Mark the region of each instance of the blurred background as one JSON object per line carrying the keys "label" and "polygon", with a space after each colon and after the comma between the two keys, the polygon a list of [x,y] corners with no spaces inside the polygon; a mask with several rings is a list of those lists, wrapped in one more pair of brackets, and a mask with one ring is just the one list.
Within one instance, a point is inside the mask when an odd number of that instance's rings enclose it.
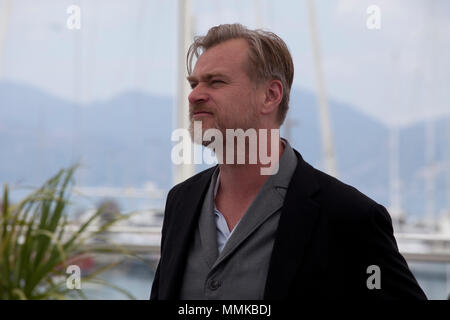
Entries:
{"label": "blurred background", "polygon": [[[450,294],[450,71],[450,2],[445,0],[347,0],[325,1],[301,0],[284,1],[130,0],[0,0],[0,183],[8,182],[12,192],[12,201],[17,201],[62,168],[80,162],[73,202],[69,216],[79,220],[92,209],[108,201],[112,212],[140,212],[115,229],[111,239],[138,250],[153,263],[147,264],[131,261],[104,273],[106,279],[127,289],[139,299],[148,299],[159,252],[160,231],[166,194],[177,181],[208,167],[203,165],[181,170],[171,163],[171,131],[183,126],[182,115],[186,116],[185,50],[194,35],[203,35],[213,25],[238,22],[252,28],[263,28],[274,32],[286,41],[294,59],[295,73],[289,113],[281,132],[310,164],[335,176],[387,207],[391,215],[399,248],[428,297],[434,299],[447,299]],[[120,293],[103,288],[88,288],[90,299],[123,299]],[[83,265],[85,269],[107,257],[101,257]]]}

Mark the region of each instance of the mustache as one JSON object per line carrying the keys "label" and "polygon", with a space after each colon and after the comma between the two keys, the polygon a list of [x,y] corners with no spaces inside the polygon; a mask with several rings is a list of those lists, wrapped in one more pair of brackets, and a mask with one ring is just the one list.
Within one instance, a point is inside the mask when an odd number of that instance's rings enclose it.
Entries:
{"label": "mustache", "polygon": [[213,115],[215,115],[215,112],[213,110],[203,107],[190,107],[189,112],[189,113],[191,117],[196,113],[202,112],[211,113]]}

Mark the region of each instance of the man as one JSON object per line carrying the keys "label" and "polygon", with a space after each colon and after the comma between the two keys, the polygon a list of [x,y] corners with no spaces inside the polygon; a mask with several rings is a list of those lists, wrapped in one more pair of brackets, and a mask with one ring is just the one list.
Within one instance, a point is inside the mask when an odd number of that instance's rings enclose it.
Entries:
{"label": "man", "polygon": [[[286,44],[275,34],[259,30],[250,30],[239,24],[214,26],[204,37],[197,37],[188,52],[188,79],[193,90],[189,96],[191,125],[194,121],[202,121],[202,130],[215,129],[225,134],[227,129],[253,129],[269,133],[266,140],[258,138],[258,148],[266,147],[269,156],[276,158],[277,168],[270,175],[261,174],[261,169],[268,166],[258,160],[256,164],[249,163],[252,148],[245,148],[245,163],[219,161],[219,165],[204,171],[173,187],[168,194],[162,231],[161,258],[155,275],[150,299],[315,299],[322,298],[363,299],[427,299],[399,252],[394,238],[391,219],[385,208],[349,186],[307,164],[289,142],[271,133],[273,129],[279,129],[286,116],[293,77],[293,62]],[[193,71],[191,67],[194,54],[198,58]],[[222,160],[232,150],[225,147]]]}

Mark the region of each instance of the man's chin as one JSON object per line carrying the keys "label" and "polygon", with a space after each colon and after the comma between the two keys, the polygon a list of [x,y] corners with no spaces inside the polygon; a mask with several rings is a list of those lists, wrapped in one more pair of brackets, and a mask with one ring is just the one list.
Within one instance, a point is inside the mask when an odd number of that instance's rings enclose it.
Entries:
{"label": "man's chin", "polygon": [[205,140],[201,137],[197,137],[197,139],[194,139],[192,132],[190,136],[192,142],[195,144],[201,145],[205,147],[207,147],[212,144],[212,143],[214,140],[213,138],[212,141],[208,140]]}
{"label": "man's chin", "polygon": [[[204,141],[206,142],[199,141],[195,141],[193,136],[194,134],[194,125],[192,121],[190,125],[189,131],[191,138],[191,139],[194,143],[201,144],[205,146],[211,143],[211,141]],[[216,126],[211,124],[205,123],[205,121],[202,121],[202,127],[201,136],[203,136],[208,129],[217,129],[217,127]],[[202,139],[201,137],[200,139]]]}

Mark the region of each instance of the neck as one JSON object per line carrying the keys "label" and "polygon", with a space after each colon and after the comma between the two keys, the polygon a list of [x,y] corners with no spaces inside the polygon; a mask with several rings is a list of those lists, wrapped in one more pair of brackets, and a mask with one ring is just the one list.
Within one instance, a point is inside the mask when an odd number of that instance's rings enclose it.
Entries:
{"label": "neck", "polygon": [[[224,163],[219,165],[220,171],[220,179],[219,192],[229,195],[234,198],[243,198],[256,195],[262,186],[270,176],[261,174],[261,169],[267,168],[269,165],[262,165],[259,160],[256,164],[248,164],[248,161],[244,164],[232,164],[232,165]],[[278,155],[273,155],[270,146],[267,147],[267,154],[270,159],[275,159],[276,163],[268,163],[272,167],[277,165],[284,151],[284,146],[280,139],[278,142],[279,146],[278,150]],[[248,155],[245,156],[248,160]]]}

